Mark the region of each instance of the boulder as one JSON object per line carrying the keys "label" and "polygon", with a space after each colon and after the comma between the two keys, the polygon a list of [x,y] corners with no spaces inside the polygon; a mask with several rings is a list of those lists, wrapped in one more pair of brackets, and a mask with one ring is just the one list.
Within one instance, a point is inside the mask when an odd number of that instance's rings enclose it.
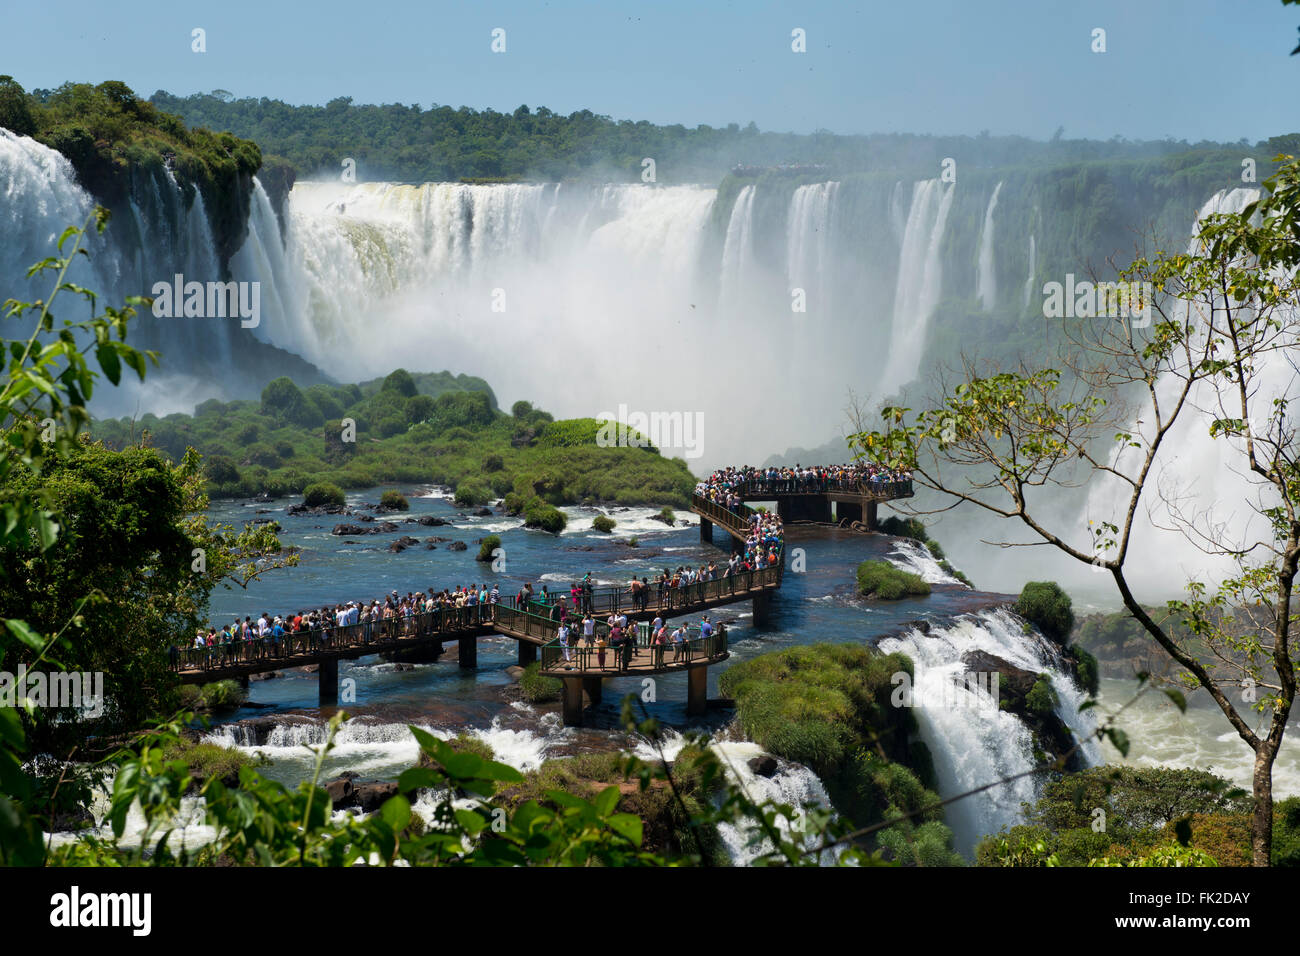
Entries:
{"label": "boulder", "polygon": [[251,681],[260,681],[276,679],[283,676],[281,672],[275,671],[270,671],[268,672],[251,674],[248,679]]}
{"label": "boulder", "polygon": [[353,781],[357,775],[352,772],[345,772],[338,777],[326,782],[322,785],[330,797],[334,809],[341,809],[353,805],[355,798]]}
{"label": "boulder", "polygon": [[777,760],[769,754],[762,754],[751,758],[746,762],[751,771],[758,776],[770,778],[776,774],[779,768]]}
{"label": "boulder", "polygon": [[417,518],[418,523],[424,526],[443,526],[449,523],[445,520],[431,515],[422,515]]}
{"label": "boulder", "polygon": [[332,535],[347,536],[358,536],[370,533],[369,530],[354,524],[343,523],[335,526],[331,532]]}
{"label": "boulder", "polygon": [[364,812],[370,813],[378,811],[384,802],[398,793],[398,784],[394,782],[360,783],[353,788],[353,803]]}
{"label": "boulder", "polygon": [[466,551],[468,546],[464,541],[454,541],[448,545],[449,550],[454,551]]}
{"label": "boulder", "polygon": [[484,517],[489,517],[493,515],[493,513],[491,509],[487,507],[481,507],[473,513],[475,516]]}

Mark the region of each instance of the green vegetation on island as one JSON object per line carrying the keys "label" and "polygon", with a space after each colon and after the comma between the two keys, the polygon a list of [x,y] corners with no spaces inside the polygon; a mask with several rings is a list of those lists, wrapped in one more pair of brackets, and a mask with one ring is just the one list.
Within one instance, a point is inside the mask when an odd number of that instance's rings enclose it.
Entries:
{"label": "green vegetation on island", "polygon": [[308,504],[342,504],[341,491],[394,483],[446,485],[454,489],[457,505],[476,508],[504,496],[508,510],[525,516],[527,524],[554,532],[564,528],[564,515],[554,506],[587,502],[688,505],[695,481],[684,461],[660,456],[654,448],[600,446],[596,440],[601,423],[593,419],[556,420],[525,402],[516,402],[509,415],[498,410],[492,390],[482,379],[447,372],[411,374],[401,368],[383,378],[352,385],[314,385],[304,390],[283,376],[265,386],[260,400],[204,401],[190,414],[93,421],[92,433],[110,447],[123,448],[143,441],[176,461],[192,446],[202,455],[212,497],[297,496],[315,489]]}
{"label": "green vegetation on island", "polygon": [[901,570],[886,560],[868,560],[859,564],[856,574],[858,591],[864,596],[873,599],[896,600],[911,596],[928,596],[931,592],[930,585],[916,574]]}

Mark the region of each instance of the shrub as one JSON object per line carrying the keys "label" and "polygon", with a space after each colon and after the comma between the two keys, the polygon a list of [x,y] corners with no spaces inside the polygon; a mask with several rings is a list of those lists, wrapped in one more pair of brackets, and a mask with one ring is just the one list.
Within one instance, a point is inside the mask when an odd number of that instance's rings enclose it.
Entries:
{"label": "shrub", "polygon": [[501,539],[499,535],[491,534],[482,539],[476,560],[482,562],[490,561],[494,558],[493,551],[501,546]]}
{"label": "shrub", "polygon": [[658,516],[661,521],[670,526],[675,526],[676,522],[675,514],[672,508],[668,506],[663,506]]}
{"label": "shrub", "polygon": [[454,498],[455,504],[462,506],[479,506],[486,505],[492,498],[491,488],[483,481],[477,478],[468,478],[457,483]]}
{"label": "shrub", "polygon": [[879,523],[879,530],[883,533],[895,536],[910,538],[922,542],[928,541],[928,535],[925,525],[916,518],[901,518],[897,516],[891,516]]}
{"label": "shrub", "polygon": [[1091,695],[1096,696],[1099,690],[1099,669],[1097,659],[1088,651],[1079,645],[1075,644],[1070,646],[1069,652],[1075,659],[1075,675],[1079,685]]}
{"label": "shrub", "polygon": [[501,455],[497,454],[490,454],[484,458],[482,467],[483,471],[489,473],[501,471],[504,467],[504,462]]}
{"label": "shrub", "polygon": [[525,526],[539,528],[550,533],[558,535],[567,525],[567,516],[556,508],[540,499],[532,499],[524,510]]}
{"label": "shrub", "polygon": [[417,394],[417,387],[410,373],[405,370],[399,368],[388,375],[384,380],[381,387],[381,392],[394,392],[403,397],[409,398]]}
{"label": "shrub", "polygon": [[250,447],[247,453],[249,462],[256,465],[260,465],[269,468],[277,468],[282,464],[280,456],[270,447],[263,443],[257,443]]}
{"label": "shrub", "polygon": [[616,521],[603,514],[595,517],[592,524],[593,529],[599,531],[606,533],[612,532],[616,525]]}
{"label": "shrub", "polygon": [[639,547],[639,540],[637,536],[633,536],[628,540],[627,545],[630,547]]}
{"label": "shrub", "polygon": [[234,710],[241,706],[245,698],[244,690],[237,681],[228,679],[203,685],[200,690],[200,700],[202,705],[211,710],[218,711]]}
{"label": "shrub", "polygon": [[520,688],[525,699],[532,703],[543,703],[550,702],[560,699],[563,685],[560,679],[542,675],[540,671],[540,663],[534,662],[526,665],[520,679]]}
{"label": "shrub", "polygon": [[222,485],[238,481],[239,477],[238,469],[233,459],[227,455],[212,455],[205,461],[204,470],[209,480],[215,484]]}
{"label": "shrub", "polygon": [[332,505],[342,506],[347,502],[343,491],[336,485],[326,482],[320,482],[308,486],[303,492],[304,504],[313,507]]}
{"label": "shrub", "polygon": [[382,493],[380,504],[384,509],[405,511],[409,510],[409,502],[406,497],[396,490],[388,490]]}
{"label": "shrub", "polygon": [[296,453],[292,444],[288,441],[283,439],[276,442],[273,447],[276,454],[282,459],[290,459],[294,457]]}
{"label": "shrub", "polygon": [[1057,695],[1051,684],[1049,675],[1042,673],[1025,697],[1025,705],[1031,712],[1045,716],[1054,712],[1059,702]]}
{"label": "shrub", "polygon": [[1272,865],[1277,866],[1295,867],[1300,866],[1300,796],[1287,798],[1276,803],[1274,809],[1274,827],[1272,849]]}
{"label": "shrub", "polygon": [[1059,643],[1068,639],[1074,624],[1071,598],[1054,582],[1029,582],[1024,587],[1014,609],[1017,614],[1034,624],[1046,637]]}
{"label": "shrub", "polygon": [[926,546],[932,556],[938,561],[944,561],[946,557],[944,552],[939,542],[935,540],[927,540]]}
{"label": "shrub", "polygon": [[931,592],[930,585],[917,575],[899,569],[887,561],[879,560],[863,561],[857,568],[857,584],[861,594],[887,600],[896,600],[908,596],[928,596]]}

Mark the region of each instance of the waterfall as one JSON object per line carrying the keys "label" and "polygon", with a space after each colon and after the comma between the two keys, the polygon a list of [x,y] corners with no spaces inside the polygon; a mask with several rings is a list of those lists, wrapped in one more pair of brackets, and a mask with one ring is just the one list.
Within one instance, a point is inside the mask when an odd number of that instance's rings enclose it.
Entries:
{"label": "waterfall", "polygon": [[1023,298],[1023,307],[1028,309],[1034,289],[1034,282],[1037,268],[1036,257],[1036,246],[1034,234],[1030,233],[1028,247],[1028,271],[1024,285]]}
{"label": "waterfall", "polygon": [[882,390],[886,395],[916,378],[924,351],[928,324],[942,292],[942,265],[940,250],[954,191],[953,186],[945,189],[938,178],[916,182],[913,187],[912,200],[904,232],[896,285],[890,351],[882,382]]}
{"label": "waterfall", "polygon": [[[1210,425],[1215,419],[1240,417],[1240,408],[1231,390],[1225,401],[1211,383],[1203,381],[1194,387],[1175,427],[1166,436],[1161,454],[1162,462],[1144,496],[1144,505],[1134,519],[1134,533],[1126,564],[1132,585],[1154,599],[1181,592],[1189,577],[1220,579],[1238,573],[1235,559],[1209,555],[1175,528],[1175,518],[1164,498],[1176,498],[1180,520],[1194,519],[1201,533],[1214,528],[1231,544],[1268,539],[1268,526],[1256,510],[1273,505],[1273,487],[1245,471],[1244,438],[1210,438]],[[1286,324],[1277,341],[1291,346],[1256,359],[1251,406],[1262,418],[1271,408],[1270,399],[1295,399],[1298,378],[1287,353],[1299,346],[1297,316],[1278,313]],[[1080,524],[1109,520],[1120,525],[1128,495],[1111,476],[1101,475],[1091,482]],[[1196,232],[1207,217],[1221,213],[1238,213],[1260,195],[1257,189],[1239,188],[1216,192],[1199,210],[1187,251],[1194,256],[1202,251]],[[1170,408],[1183,384],[1178,376],[1167,374],[1156,383],[1156,394],[1164,409]],[[1130,430],[1149,439],[1153,432],[1149,413],[1142,407]],[[1137,464],[1136,451],[1120,450],[1111,462],[1131,471]]]}
{"label": "waterfall", "polygon": [[827,296],[830,290],[831,254],[833,250],[832,219],[839,182],[802,185],[796,189],[791,198],[787,219],[786,249],[787,253],[787,281],[790,288],[803,288],[811,300],[813,308],[825,313],[829,311]]}
{"label": "waterfall", "polygon": [[721,267],[720,300],[725,306],[743,297],[748,288],[747,282],[754,270],[753,208],[756,186],[746,185],[741,189],[735,201],[727,229]]}
{"label": "waterfall", "polygon": [[[878,648],[885,653],[902,652],[914,662],[913,692],[922,736],[933,755],[940,797],[945,798],[1029,771],[1035,766],[1031,733],[1018,717],[993,706],[974,689],[955,682],[969,670],[961,657],[970,651],[983,651],[1015,666],[1036,673],[1048,673],[1059,700],[1057,714],[1081,739],[1094,729],[1090,711],[1077,712],[1085,696],[1064,672],[1057,652],[1035,631],[1026,634],[1023,622],[1009,611],[997,609],[961,617],[947,627],[933,627],[928,634],[914,629],[900,637],[882,640]],[[1021,802],[1035,802],[1041,782],[1039,777],[1026,776],[948,805],[947,818],[957,849],[969,857],[982,837],[1021,821]],[[1102,760],[1096,741],[1085,741],[1081,750],[1084,761],[1093,766]]]}
{"label": "waterfall", "polygon": [[993,261],[994,224],[993,214],[998,202],[998,197],[1003,184],[999,180],[990,198],[983,221],[978,259],[977,286],[977,296],[980,300],[983,310],[987,312],[993,309],[997,298],[997,287]]}

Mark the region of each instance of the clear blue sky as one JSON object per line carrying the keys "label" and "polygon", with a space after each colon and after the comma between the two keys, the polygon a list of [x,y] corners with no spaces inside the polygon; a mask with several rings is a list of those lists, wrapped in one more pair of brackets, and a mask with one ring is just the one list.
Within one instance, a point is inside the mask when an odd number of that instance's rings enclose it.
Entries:
{"label": "clear blue sky", "polygon": [[[826,3],[651,0],[636,2],[376,2],[325,0],[308,4],[239,0],[203,4],[150,0],[60,0],[51,4],[13,3],[4,15],[4,71],[29,88],[55,86],[67,80],[120,79],[145,96],[160,88],[179,95],[216,89],[318,105],[343,94],[358,102],[441,104],[510,110],[523,103],[567,113],[583,108],[620,118],[695,125],[756,122],[763,130],[1015,134],[1047,139],[1061,125],[1069,137],[1252,140],[1300,129],[1300,56],[1293,57],[1300,11],[1274,0],[1042,0]],[[207,53],[191,52],[191,29],[206,29]],[[491,53],[491,30],[506,29],[506,53]],[[807,53],[791,53],[791,29],[807,33]],[[1095,27],[1105,28],[1107,53],[1090,51]]]}

